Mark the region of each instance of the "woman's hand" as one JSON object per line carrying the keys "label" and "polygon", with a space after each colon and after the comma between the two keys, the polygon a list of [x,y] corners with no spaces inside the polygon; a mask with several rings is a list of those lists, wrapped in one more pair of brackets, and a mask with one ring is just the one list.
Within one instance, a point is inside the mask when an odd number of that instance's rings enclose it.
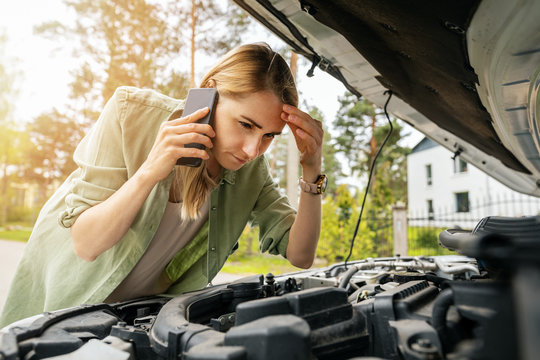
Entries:
{"label": "woman's hand", "polygon": [[206,150],[185,147],[186,144],[195,143],[203,144],[207,148],[213,148],[212,139],[216,134],[211,126],[207,124],[199,124],[195,122],[204,117],[208,111],[208,107],[197,111],[185,117],[164,122],[160,127],[157,137],[151,150],[146,160],[141,167],[141,170],[157,182],[168,176],[179,158],[184,157],[193,157],[207,160],[209,156]]}
{"label": "woman's hand", "polygon": [[295,138],[296,143],[301,155],[300,160],[303,170],[303,176],[306,181],[315,181],[317,177],[321,172],[322,143],[324,134],[321,122],[312,118],[310,115],[293,106],[285,104],[281,116],[282,119],[287,122]]}

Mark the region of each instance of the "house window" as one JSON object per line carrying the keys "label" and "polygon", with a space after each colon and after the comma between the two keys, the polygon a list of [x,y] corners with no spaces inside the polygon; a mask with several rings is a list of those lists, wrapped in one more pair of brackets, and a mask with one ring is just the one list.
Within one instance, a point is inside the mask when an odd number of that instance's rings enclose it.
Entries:
{"label": "house window", "polygon": [[428,186],[432,185],[432,173],[431,164],[427,164],[429,165],[426,165],[426,172],[427,184]]}
{"label": "house window", "polygon": [[427,201],[427,208],[428,216],[428,220],[434,220],[433,200],[429,199]]}
{"label": "house window", "polygon": [[461,212],[466,213],[464,212],[469,212],[469,196],[468,192],[463,192],[459,193],[455,193],[456,203],[456,212]]}
{"label": "house window", "polygon": [[454,160],[454,173],[462,173],[467,172],[467,162],[458,157],[457,156]]}

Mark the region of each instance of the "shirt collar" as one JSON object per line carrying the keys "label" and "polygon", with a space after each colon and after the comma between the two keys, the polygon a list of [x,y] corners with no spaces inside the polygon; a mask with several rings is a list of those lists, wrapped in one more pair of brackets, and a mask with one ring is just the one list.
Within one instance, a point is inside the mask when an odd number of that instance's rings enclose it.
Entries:
{"label": "shirt collar", "polygon": [[222,181],[225,181],[230,184],[233,185],[235,184],[236,176],[236,171],[226,169],[222,169],[221,177]]}
{"label": "shirt collar", "polygon": [[167,120],[168,121],[180,118],[182,116],[184,108],[185,102],[184,100],[179,100],[179,102],[176,106]]}

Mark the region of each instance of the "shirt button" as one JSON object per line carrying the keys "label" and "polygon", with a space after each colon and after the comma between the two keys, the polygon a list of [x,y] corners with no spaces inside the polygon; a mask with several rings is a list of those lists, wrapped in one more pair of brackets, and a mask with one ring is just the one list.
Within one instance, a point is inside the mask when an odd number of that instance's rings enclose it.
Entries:
{"label": "shirt button", "polygon": [[216,206],[212,206],[211,210],[215,211],[217,208]]}
{"label": "shirt button", "polygon": [[215,247],[211,247],[211,251],[215,251],[217,249]]}

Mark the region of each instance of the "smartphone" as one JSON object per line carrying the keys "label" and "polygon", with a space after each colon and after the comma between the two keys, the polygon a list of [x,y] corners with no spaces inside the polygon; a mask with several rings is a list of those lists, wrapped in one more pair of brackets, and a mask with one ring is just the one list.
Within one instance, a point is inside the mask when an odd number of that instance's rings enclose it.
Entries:
{"label": "smartphone", "polygon": [[[188,95],[186,99],[182,117],[187,116],[202,108],[208,107],[209,111],[205,116],[197,121],[197,123],[209,124],[213,127],[213,119],[214,109],[217,103],[218,96],[216,88],[195,88],[189,90]],[[177,165],[196,167],[200,166],[202,162],[202,158],[183,157],[177,160]],[[184,147],[189,148],[197,148],[202,150],[206,149],[204,145],[197,143],[184,144]]]}

